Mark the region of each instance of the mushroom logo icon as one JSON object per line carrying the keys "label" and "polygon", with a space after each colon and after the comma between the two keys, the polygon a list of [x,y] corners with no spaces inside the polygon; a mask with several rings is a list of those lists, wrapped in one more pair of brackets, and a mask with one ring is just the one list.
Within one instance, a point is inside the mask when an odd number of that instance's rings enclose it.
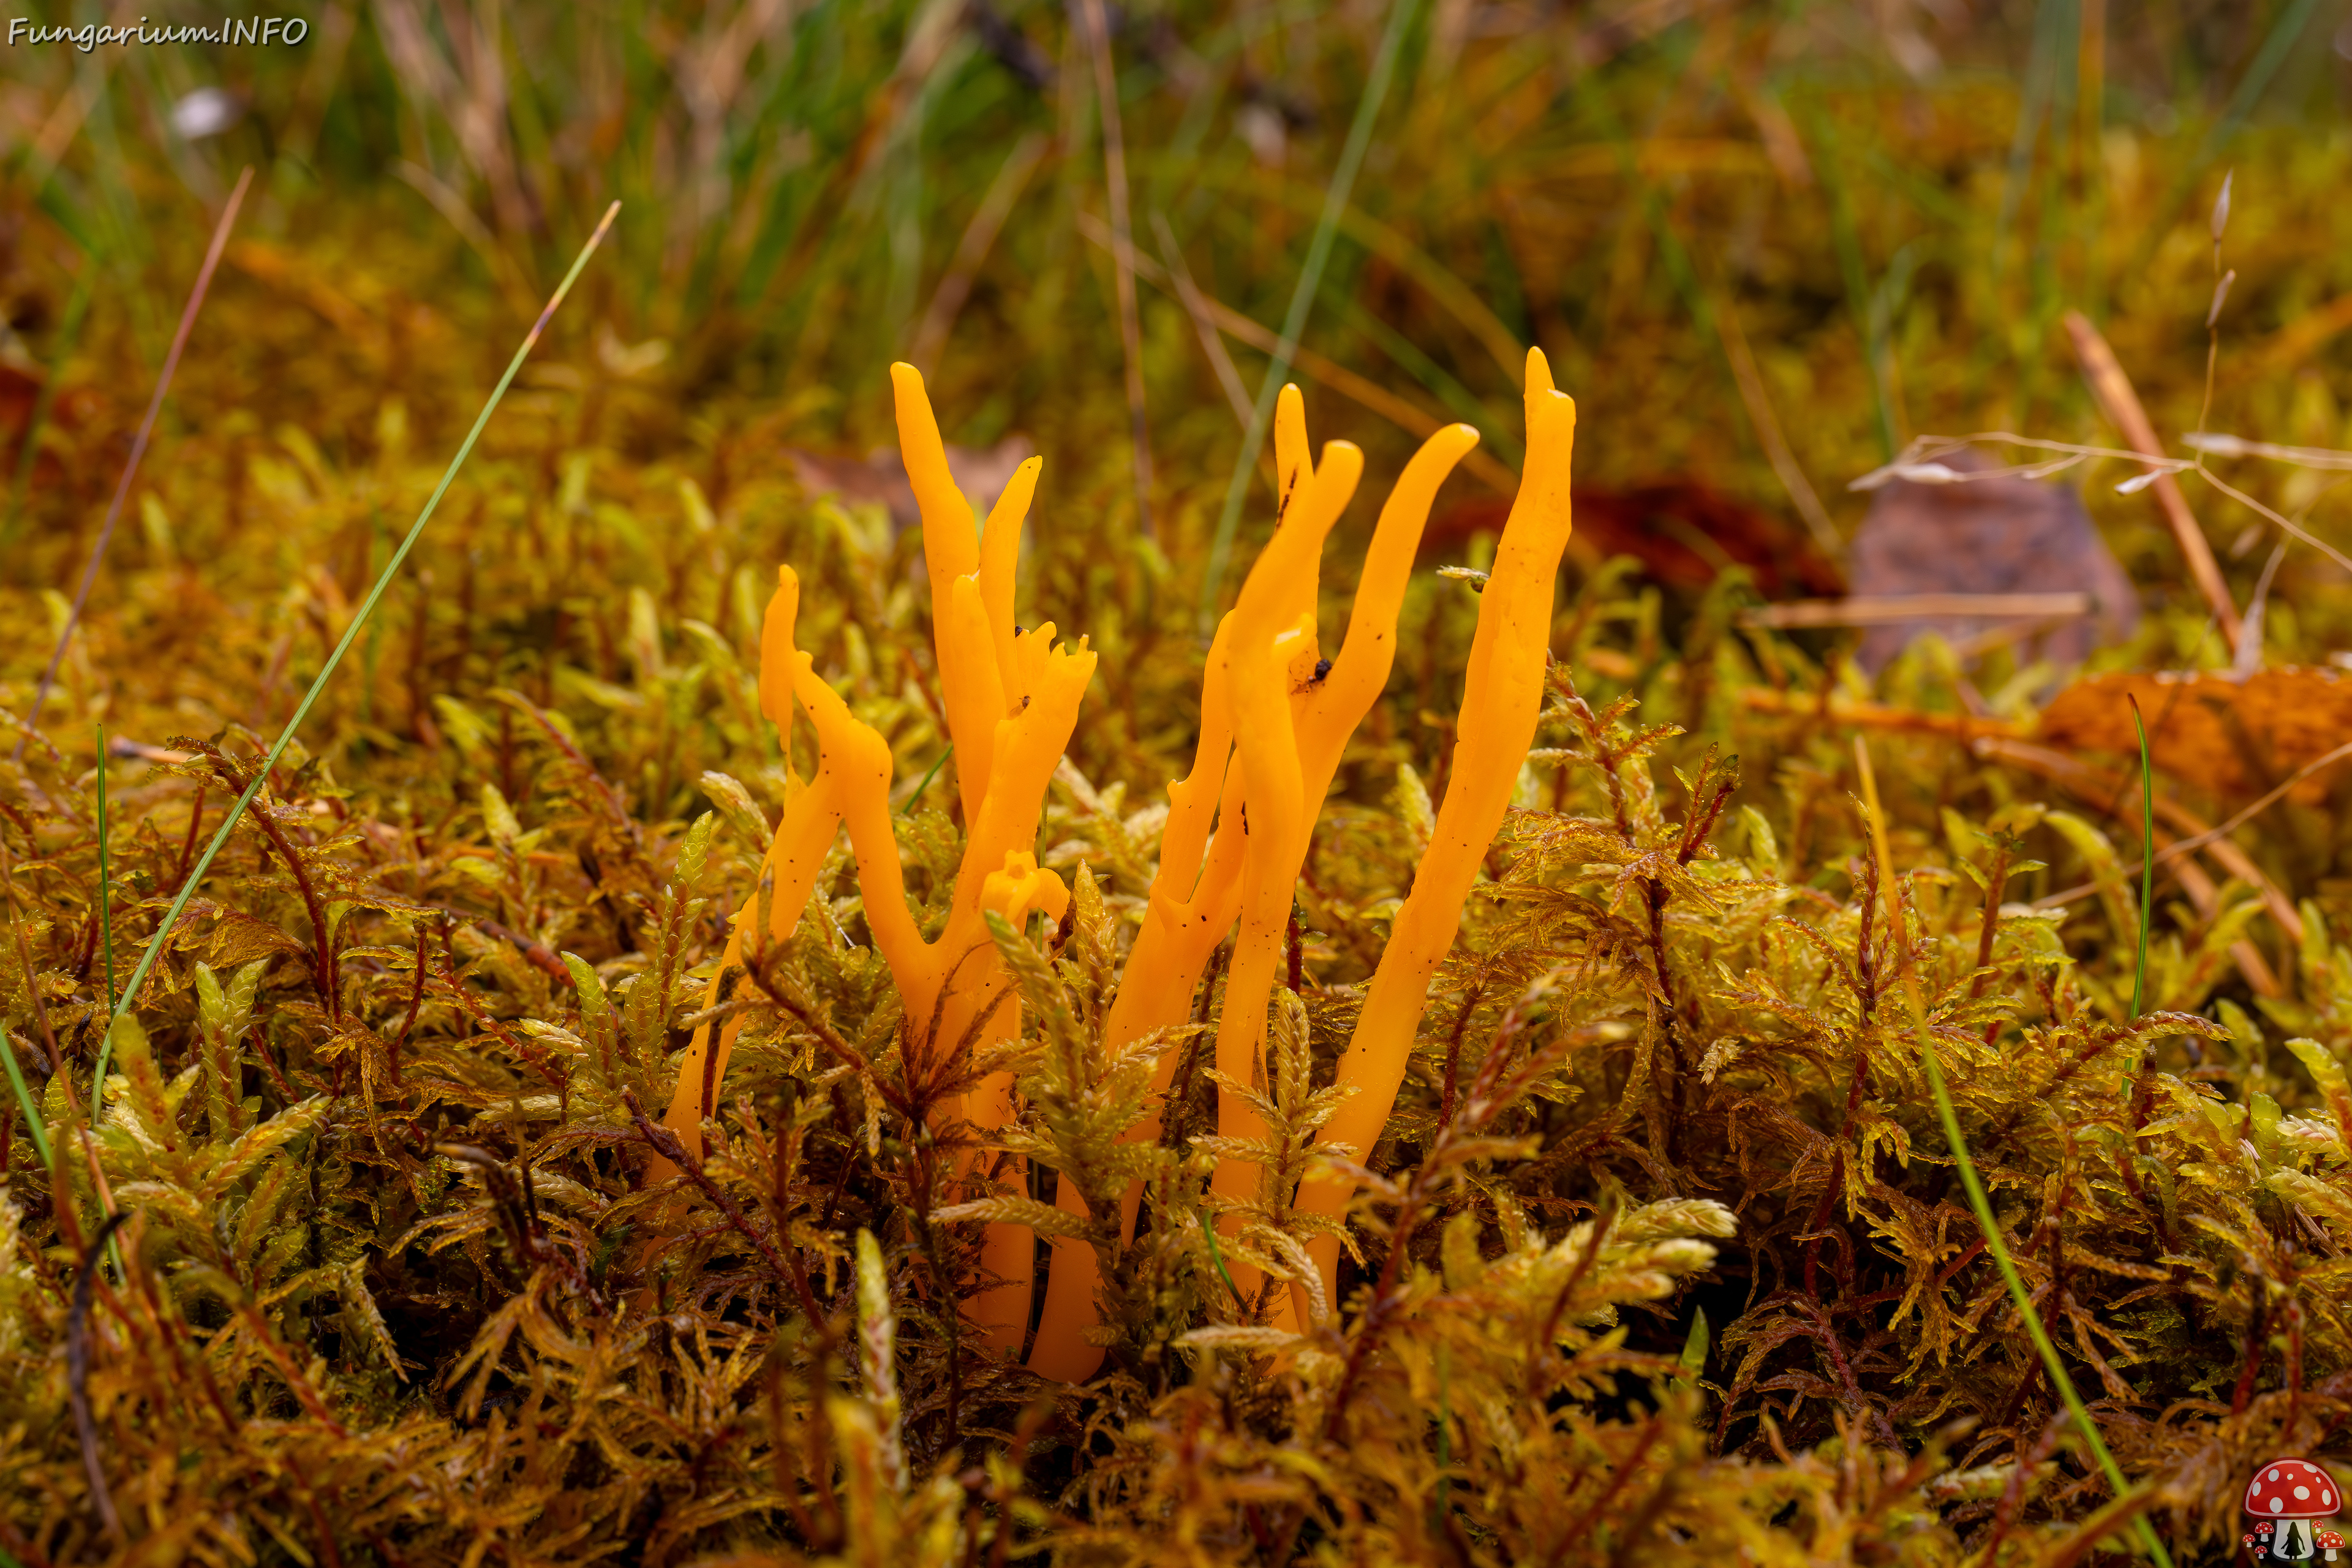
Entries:
{"label": "mushroom logo icon", "polygon": [[2253,1537],[2244,1542],[2257,1563],[2301,1563],[2322,1559],[2333,1562],[2343,1549],[2343,1537],[2333,1529],[2323,1530],[2318,1522],[2334,1518],[2342,1503],[2339,1488],[2327,1471],[2306,1460],[2281,1458],[2262,1468],[2250,1481],[2242,1509],[2259,1521]]}

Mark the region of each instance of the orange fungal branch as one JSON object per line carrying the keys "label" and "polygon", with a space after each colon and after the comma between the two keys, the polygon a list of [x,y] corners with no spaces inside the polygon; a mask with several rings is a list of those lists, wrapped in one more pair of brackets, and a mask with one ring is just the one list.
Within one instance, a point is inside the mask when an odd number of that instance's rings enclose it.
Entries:
{"label": "orange fungal branch", "polygon": [[[1298,879],[1345,747],[1389,680],[1410,571],[1439,485],[1478,440],[1466,425],[1441,428],[1411,460],[1381,511],[1339,654],[1321,658],[1317,619],[1322,546],[1361,479],[1362,453],[1336,441],[1313,461],[1297,388],[1282,392],[1274,429],[1281,506],[1275,531],[1215,633],[1203,678],[1201,731],[1191,772],[1168,786],[1170,807],[1145,912],[1103,1027],[1114,1059],[1188,1018],[1208,959],[1230,935],[1234,944],[1213,1051],[1220,1098],[1211,1195],[1245,1294],[1271,1269],[1293,1278],[1272,1309],[1278,1324],[1301,1322],[1315,1294],[1270,1248],[1251,1245],[1251,1215],[1289,1200],[1271,1188],[1265,1124],[1243,1091],[1265,1092],[1268,1015]],[[819,763],[809,781],[788,775],[786,808],[762,868],[768,926],[752,957],[791,938],[840,827],[846,824],[867,925],[901,994],[910,1078],[1017,1037],[1022,1022],[987,918],[1062,917],[1070,893],[1034,854],[1045,793],[1073,732],[1096,656],[1013,625],[1016,548],[1041,465],[1023,464],[980,527],[952,479],[919,373],[892,367],[901,448],[921,513],[937,663],[967,838],[942,930],[925,942],[908,906],[889,803],[892,752],[793,646],[798,580],[783,567],[762,628],[761,711],[787,734],[795,699],[817,731]],[[1431,845],[1396,920],[1339,1077],[1355,1090],[1322,1131],[1326,1142],[1368,1153],[1392,1107],[1433,977],[1516,785],[1541,704],[1556,575],[1568,536],[1574,403],[1555,390],[1540,352],[1528,356],[1528,465],[1483,595],[1448,785]],[[1097,1369],[1098,1255],[1091,1243],[1058,1239],[1031,1368],[1056,1380],[1083,1380]],[[1018,1354],[1030,1314],[1034,1234],[1024,1226],[989,1224],[982,1245],[984,1288],[964,1306],[993,1351]],[[665,1121],[688,1149],[700,1152],[740,1016],[694,1035]],[[1300,1184],[1293,1211],[1322,1224],[1307,1252],[1329,1300],[1349,1182],[1318,1167]],[[1011,1074],[992,1073],[941,1110],[940,1129],[965,1122],[983,1140],[1017,1118]],[[762,900],[755,896],[738,915],[705,1011],[724,1002]],[[1026,1181],[1018,1163],[996,1167],[974,1153],[955,1173],[963,1182]],[[1140,1185],[1123,1194],[1118,1237],[1132,1236]],[[1157,1110],[1127,1135],[1149,1142],[1162,1134]],[[1171,1052],[1154,1069],[1163,1097],[1176,1065]],[[1058,1205],[1082,1215],[1086,1204],[1063,1182]]]}
{"label": "orange fungal branch", "polygon": [[[903,363],[892,367],[902,452],[921,512],[926,565],[934,600],[934,642],[967,837],[944,929],[927,943],[908,906],[889,801],[893,765],[889,745],[814,673],[812,658],[791,646],[797,581],[786,567],[762,631],[761,710],[782,731],[789,725],[790,696],[797,698],[818,731],[820,761],[815,781],[793,788],[764,870],[772,881],[770,941],[789,939],[840,823],[847,826],[866,921],[902,998],[910,1074],[928,1075],[967,1049],[977,1052],[1016,1037],[1020,1016],[985,923],[990,911],[1017,921],[1035,909],[1058,918],[1068,895],[1058,876],[1035,865],[1035,840],[1045,791],[1066,749],[1096,662],[1091,651],[1056,647],[1052,624],[1024,633],[1013,626],[1013,578],[1018,538],[1042,464],[1033,458],[1019,468],[981,530],[948,473],[943,446],[918,371]],[[1032,1239],[1025,1227],[991,1225],[983,1245],[982,1269],[1001,1280],[966,1303],[992,1349],[1016,1353],[1029,1318]],[[690,1043],[666,1123],[698,1152],[740,1020],[717,1034],[706,1024]],[[1013,1119],[1012,1077],[999,1072],[949,1106],[944,1120],[991,1131]],[[719,1005],[757,900],[740,913],[706,1006]],[[981,1173],[977,1157],[966,1160],[963,1175]]]}

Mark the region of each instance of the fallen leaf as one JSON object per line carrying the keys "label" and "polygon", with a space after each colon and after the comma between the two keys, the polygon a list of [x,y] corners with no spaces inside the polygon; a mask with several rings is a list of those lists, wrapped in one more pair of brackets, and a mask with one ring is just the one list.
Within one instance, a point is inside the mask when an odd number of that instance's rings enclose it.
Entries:
{"label": "fallen leaf", "polygon": [[[2077,664],[2096,647],[2128,636],[2139,619],[2137,595],[2070,487],[2010,476],[1923,484],[1897,478],[1878,489],[1852,547],[1852,593],[1864,596],[1917,594],[2086,593],[2094,600],[2094,616],[2055,626],[2023,641],[2021,658]],[[1874,673],[1917,637],[1933,630],[1956,643],[2000,626],[1984,619],[1923,619],[1875,626],[1864,637],[1857,657],[1864,668]],[[1983,472],[1990,465],[1965,448],[1942,459],[1942,466],[1962,475]]]}
{"label": "fallen leaf", "polygon": [[[2291,667],[2258,671],[2241,681],[2228,672],[2116,672],[2077,682],[2060,692],[2042,712],[2036,738],[2070,748],[2137,756],[2137,746],[2127,696],[2137,697],[2148,731],[2151,758],[2158,769],[2180,780],[2231,796],[2263,794],[2352,735],[2352,676],[2324,668]],[[2323,802],[2331,779],[2324,773],[2297,785],[2289,798],[2308,805]]]}

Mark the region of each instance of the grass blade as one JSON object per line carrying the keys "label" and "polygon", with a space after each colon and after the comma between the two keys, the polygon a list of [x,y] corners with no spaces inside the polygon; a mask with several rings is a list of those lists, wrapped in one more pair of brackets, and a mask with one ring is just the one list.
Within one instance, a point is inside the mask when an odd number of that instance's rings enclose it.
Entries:
{"label": "grass blade", "polygon": [[51,1155],[36,1101],[16,1059],[13,1037],[0,1032],[0,1067],[4,1067],[20,1114],[24,1117],[30,1141],[42,1168],[46,1170],[52,1165]]}
{"label": "grass blade", "polygon": [[[2130,1488],[2086,1409],[2017,1269],[1965,1142],[1927,1022],[1925,994],[1909,958],[1895,869],[1874,776],[1864,738],[1855,736],[1854,752],[1890,928],[1888,942],[1897,953],[1904,987],[1911,1007],[1916,1039],[1947,1140],[1979,1228],[2053,1386],[2058,1390],[2075,1426],[2118,1499],[2126,1495]],[[2147,1554],[2164,1568],[2172,1568],[2172,1562],[2150,1522],[2143,1514],[2134,1521]]]}
{"label": "grass blade", "polygon": [[1296,286],[1275,353],[1264,378],[1233,470],[1210,552],[1202,591],[1201,616],[1204,634],[1213,625],[1224,574],[1248,481],[1276,398],[1301,335],[1375,122],[1391,80],[1405,33],[1418,7],[1417,0],[1392,0],[1387,22],[1339,161],[1331,177],[1305,264]]}
{"label": "grass blade", "polygon": [[114,530],[185,346],[253,175],[249,164],[243,172],[217,221],[203,263],[182,315],[163,367],[56,646],[37,684],[12,757],[12,764],[20,762],[110,546]]}
{"label": "grass blade", "polygon": [[899,808],[899,815],[911,817],[928,788],[940,773],[952,753],[953,746],[951,742],[923,776],[907,800]]}
{"label": "grass blade", "polygon": [[530,353],[612,226],[621,205],[616,200],[610,206],[536,320],[489,395],[466,437],[409,531],[383,570],[249,784],[229,809],[195,866],[192,868],[121,994],[112,1016],[118,1018],[128,1011],[166,945],[170,934],[208,868],[284,752],[413,549]]}

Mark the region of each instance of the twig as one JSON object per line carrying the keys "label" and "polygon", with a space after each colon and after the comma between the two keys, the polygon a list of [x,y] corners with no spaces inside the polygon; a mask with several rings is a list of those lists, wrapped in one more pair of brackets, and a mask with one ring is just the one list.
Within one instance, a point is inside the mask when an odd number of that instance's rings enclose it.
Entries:
{"label": "twig", "polygon": [[[2113,791],[2118,794],[2127,780],[2054,749],[2000,735],[1984,735],[1970,742],[1978,757],[2020,767],[2071,789],[2085,800],[2099,800]],[[2300,912],[2278,887],[2235,843],[2215,835],[2200,845],[2224,871],[2243,880],[2262,897],[2267,910],[2291,943],[2301,945],[2305,929]],[[2177,831],[2198,836],[2212,835],[2215,830],[2171,797],[2156,802],[2156,815]]]}
{"label": "twig", "polygon": [[[137,433],[105,518],[55,647],[37,685],[24,724],[28,731],[37,724],[60,664],[81,616],[184,350],[254,173],[248,164],[242,173],[217,222],[197,278],[184,308],[153,393]],[[26,738],[21,735],[11,756],[12,764],[21,762]]]}
{"label": "twig", "polygon": [[[2092,390],[2106,415],[2131,447],[2145,457],[2161,458],[2165,453],[2128,379],[2102,334],[2080,311],[2069,311],[2063,319]],[[2200,591],[2203,595],[2230,647],[2238,645],[2240,615],[2200,528],[2170,472],[2158,472],[2152,482],[2157,500]]]}
{"label": "twig", "polygon": [[2139,748],[2143,793],[2142,835],[2143,840],[2141,903],[2138,912],[2138,942],[2130,1016],[2135,1020],[2141,1015],[2152,913],[2155,864],[2158,852],[2155,843],[2153,777],[2147,732],[2136,694],[2126,692]]}
{"label": "twig", "polygon": [[2315,548],[2340,566],[2352,572],[2352,557],[2300,526],[2297,522],[2218,478],[2200,464],[2196,470],[2213,488],[2273,522],[2292,537]]}
{"label": "twig", "polygon": [[[2305,779],[2352,755],[2352,742],[2347,742],[2314,760],[2261,798],[2220,825],[2163,846],[2155,853],[2155,862],[2161,863],[2197,851],[2222,838],[2284,798]],[[2035,900],[2035,909],[2053,907],[2095,892],[2097,884],[2086,882]],[[2119,865],[2118,874],[2127,875],[2143,869],[2144,861]]]}
{"label": "twig", "polygon": [[325,1560],[325,1568],[343,1568],[343,1559],[332,1529],[320,1504],[316,1491],[304,1472],[296,1451],[289,1446],[284,1452],[289,1471],[298,1486]]}
{"label": "twig", "polygon": [[2265,458],[2300,467],[2332,471],[2352,470],[2352,453],[2336,449],[2282,445],[2240,437],[2232,434],[2199,431],[2186,434],[2181,444],[2203,455]]}
{"label": "twig", "polygon": [[68,1318],[67,1339],[68,1394],[94,1510],[107,1533],[120,1542],[125,1535],[110,1491],[99,1451],[99,1437],[89,1403],[89,1339],[88,1321],[97,1274],[97,1259],[115,1231],[129,1216],[124,1210],[110,1215],[84,1247]]}
{"label": "twig", "polygon": [[576,983],[555,952],[541,941],[490,918],[460,909],[427,900],[428,907],[455,921],[463,921],[481,932],[506,942],[530,965],[571,989]]}
{"label": "twig", "polygon": [[1664,1433],[1664,1416],[1654,1412],[1649,1415],[1636,1437],[1632,1451],[1620,1464],[1611,1467],[1610,1479],[1598,1496],[1559,1537],[1546,1559],[1547,1564],[1558,1564],[1571,1547],[1589,1542],[1593,1525],[1622,1488],[1639,1470],[1643,1461]]}
{"label": "twig", "polygon": [[1738,614],[1740,625],[1776,628],[1844,626],[1897,624],[1918,618],[1960,618],[2053,620],[2080,618],[2094,609],[2091,595],[2077,593],[1933,593],[1802,600],[1756,607]]}
{"label": "twig", "polygon": [[1839,700],[1829,702],[1825,688],[1820,698],[1759,686],[1742,688],[1738,694],[1742,706],[1759,712],[1794,716],[1819,722],[1889,731],[1944,734],[1965,742],[1986,735],[2022,738],[2022,727],[2011,721],[1994,718],[1980,718],[1966,712],[1948,713],[1929,712],[1904,707]]}
{"label": "twig", "polygon": [[[1871,491],[1896,479],[1925,484],[1963,484],[2012,478],[2042,479],[2070,469],[2092,458],[2106,458],[2140,465],[2142,473],[2116,487],[2121,493],[2135,493],[2160,473],[2176,474],[2197,468],[2196,460],[2148,456],[2127,448],[2055,441],[2003,431],[1979,431],[1964,437],[1917,436],[1892,460],[1850,481],[1846,488],[1853,491]],[[1940,458],[1980,443],[2008,445],[2059,454],[2053,458],[1988,468],[1954,469]]]}

